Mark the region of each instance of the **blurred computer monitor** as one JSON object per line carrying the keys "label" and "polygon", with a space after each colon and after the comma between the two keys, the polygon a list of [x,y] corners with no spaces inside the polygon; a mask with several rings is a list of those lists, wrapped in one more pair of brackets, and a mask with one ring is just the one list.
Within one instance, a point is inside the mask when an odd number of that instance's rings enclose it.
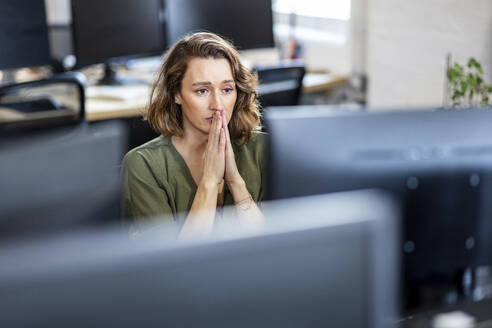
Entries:
{"label": "blurred computer monitor", "polygon": [[0,70],[49,65],[51,62],[49,47],[45,6],[44,0],[2,0],[0,3],[0,38],[1,42],[0,51]]}
{"label": "blurred computer monitor", "polygon": [[402,202],[403,218],[403,236],[401,248],[403,257],[405,308],[409,310],[424,306],[440,304],[453,304],[462,300],[479,300],[492,295],[482,283],[490,285],[490,277],[474,278],[475,272],[492,264],[492,224],[490,220],[492,213],[492,150],[492,111],[488,109],[446,110],[423,110],[388,112],[343,112],[327,106],[266,108],[266,123],[270,136],[270,199],[276,199],[363,188],[377,187],[391,192]]}
{"label": "blurred computer monitor", "polygon": [[28,326],[71,327],[133,327],[143,325],[147,327],[359,327],[388,328],[394,326],[397,291],[396,227],[398,215],[392,200],[374,190],[304,199],[278,204],[265,204],[264,213],[267,219],[266,230],[240,233],[237,229],[217,229],[221,232],[207,240],[184,244],[175,244],[161,234],[130,241],[122,231],[102,231],[34,241],[30,243],[2,245],[0,254],[0,314],[4,325],[11,328]]}
{"label": "blurred computer monitor", "polygon": [[273,28],[272,4],[271,0],[247,0],[233,1],[211,0],[204,1],[198,0],[166,0],[166,16],[168,39],[171,43],[188,33],[198,31],[207,31],[216,33],[232,41],[235,46],[240,50],[274,47]]}
{"label": "blurred computer monitor", "polygon": [[61,128],[47,132],[34,133],[9,140],[2,139],[0,150],[0,240],[50,233],[58,233],[65,230],[119,221],[120,215],[120,180],[119,176],[121,160],[126,149],[126,140],[124,126],[115,121],[91,126],[82,125],[77,127]]}
{"label": "blurred computer monitor", "polygon": [[74,50],[78,66],[100,63],[106,63],[105,76],[100,83],[111,84],[123,83],[126,81],[117,79],[115,71],[111,67],[112,62],[124,60],[130,58],[141,56],[160,55],[164,50],[166,45],[162,12],[163,8],[163,0],[71,0]]}

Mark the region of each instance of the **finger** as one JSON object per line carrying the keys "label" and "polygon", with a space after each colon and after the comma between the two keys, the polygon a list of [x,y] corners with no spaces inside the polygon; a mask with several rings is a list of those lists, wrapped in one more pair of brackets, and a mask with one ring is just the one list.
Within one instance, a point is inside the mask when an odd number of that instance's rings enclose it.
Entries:
{"label": "finger", "polygon": [[222,112],[222,125],[224,129],[227,129],[227,124],[226,113],[224,112]]}
{"label": "finger", "polygon": [[229,132],[226,119],[226,115],[227,114],[223,113],[222,125],[225,132],[226,144],[226,148],[229,148],[230,146],[230,139]]}
{"label": "finger", "polygon": [[209,143],[211,143],[212,142],[215,135],[216,125],[217,123],[215,117],[215,112],[212,116],[212,120],[209,132]]}
{"label": "finger", "polygon": [[226,146],[226,134],[224,128],[221,128],[220,130],[220,134],[219,147],[221,151],[224,151]]}
{"label": "finger", "polygon": [[226,138],[226,146],[228,151],[232,151],[232,146],[230,137],[229,130],[227,126],[227,124],[225,128]]}
{"label": "finger", "polygon": [[216,131],[216,146],[220,141],[220,135],[222,126],[221,122],[222,120],[220,112],[216,112]]}
{"label": "finger", "polygon": [[220,126],[221,126],[219,122],[220,122],[219,118],[217,116],[217,112],[213,114],[212,124],[210,128],[208,145],[209,149],[211,149],[217,145],[219,141]]}

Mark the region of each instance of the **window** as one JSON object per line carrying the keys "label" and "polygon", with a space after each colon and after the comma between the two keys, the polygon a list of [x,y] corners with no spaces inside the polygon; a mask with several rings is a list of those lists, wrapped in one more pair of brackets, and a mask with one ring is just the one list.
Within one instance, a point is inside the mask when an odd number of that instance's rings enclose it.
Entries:
{"label": "window", "polygon": [[346,21],[350,19],[350,0],[305,0],[301,1],[297,0],[273,0],[273,10],[278,13],[288,14],[293,13],[303,16],[317,17],[334,19]]}
{"label": "window", "polygon": [[[331,44],[342,45],[346,44],[348,36],[350,15],[351,11],[351,0],[273,0],[272,4],[274,15],[274,32],[277,39],[282,42],[293,36],[302,42],[322,42]],[[291,17],[293,13],[296,17]]]}

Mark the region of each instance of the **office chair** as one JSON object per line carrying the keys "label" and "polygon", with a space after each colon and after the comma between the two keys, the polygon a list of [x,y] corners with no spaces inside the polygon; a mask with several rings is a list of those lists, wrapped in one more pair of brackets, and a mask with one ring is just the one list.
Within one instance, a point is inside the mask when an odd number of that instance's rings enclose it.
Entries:
{"label": "office chair", "polygon": [[270,106],[285,106],[298,105],[300,99],[302,88],[302,82],[305,72],[305,67],[302,63],[294,62],[295,63],[284,64],[277,66],[262,67],[258,66],[252,70],[258,73],[259,85],[258,90],[260,103],[263,109]]}
{"label": "office chair", "polygon": [[55,127],[80,124],[86,122],[85,113],[85,93],[86,77],[81,73],[77,72],[57,75],[45,79],[11,84],[0,86],[0,135],[12,136],[20,134],[24,134],[43,129],[50,129]]}

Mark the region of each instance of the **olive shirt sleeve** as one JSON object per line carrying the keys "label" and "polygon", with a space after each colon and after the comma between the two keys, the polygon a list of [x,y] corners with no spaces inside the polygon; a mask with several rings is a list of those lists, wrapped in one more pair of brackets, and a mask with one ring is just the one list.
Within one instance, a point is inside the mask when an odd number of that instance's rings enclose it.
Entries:
{"label": "olive shirt sleeve", "polygon": [[[265,162],[266,154],[266,134],[261,132],[256,132],[252,137],[247,144],[240,146],[233,144],[235,156],[236,164],[240,174],[244,180],[247,188],[252,198],[255,202],[259,203],[265,199],[266,189],[266,170],[267,166]],[[230,196],[225,198],[225,205],[233,205],[234,201],[230,192],[226,191],[226,196]]]}
{"label": "olive shirt sleeve", "polygon": [[260,145],[258,148],[258,155],[261,159],[260,165],[261,177],[261,184],[260,193],[258,201],[261,206],[261,202],[265,200],[268,194],[268,156],[269,152],[268,149],[267,134],[263,133],[259,135],[261,139]]}
{"label": "olive shirt sleeve", "polygon": [[[123,186],[122,205],[123,219],[134,221],[139,218],[148,217],[153,217],[160,215],[171,218],[172,210],[169,204],[169,198],[166,191],[170,187],[163,185],[163,179],[158,179],[154,170],[155,165],[159,165],[159,161],[155,161],[151,164],[148,154],[144,154],[145,150],[134,149],[124,156],[122,170],[122,184]],[[159,170],[162,175],[163,170]]]}

